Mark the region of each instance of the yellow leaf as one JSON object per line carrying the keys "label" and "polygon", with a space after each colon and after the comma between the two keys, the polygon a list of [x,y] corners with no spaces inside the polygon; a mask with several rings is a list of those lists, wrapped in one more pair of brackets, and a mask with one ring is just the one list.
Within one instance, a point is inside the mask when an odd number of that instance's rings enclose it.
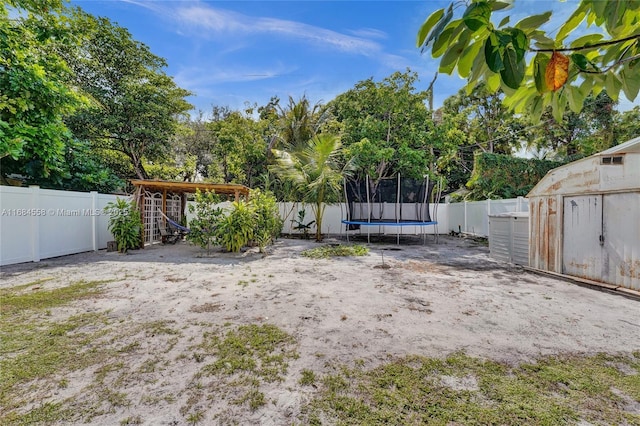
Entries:
{"label": "yellow leaf", "polygon": [[561,53],[554,52],[547,66],[545,73],[545,80],[548,87],[551,91],[556,91],[564,85],[568,78],[569,58]]}

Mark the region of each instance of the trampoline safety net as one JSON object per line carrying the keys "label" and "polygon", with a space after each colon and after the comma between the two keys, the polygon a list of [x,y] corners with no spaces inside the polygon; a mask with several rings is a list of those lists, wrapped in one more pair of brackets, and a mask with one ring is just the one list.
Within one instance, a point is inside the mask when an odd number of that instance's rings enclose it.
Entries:
{"label": "trampoline safety net", "polygon": [[[423,179],[418,179],[394,177],[382,179],[376,182],[368,178],[364,180],[345,180],[345,194],[347,201],[347,220],[351,222],[388,223],[419,222],[432,222],[429,211],[429,202],[435,183],[427,178]],[[349,224],[347,229],[351,230],[360,229],[358,224]]]}

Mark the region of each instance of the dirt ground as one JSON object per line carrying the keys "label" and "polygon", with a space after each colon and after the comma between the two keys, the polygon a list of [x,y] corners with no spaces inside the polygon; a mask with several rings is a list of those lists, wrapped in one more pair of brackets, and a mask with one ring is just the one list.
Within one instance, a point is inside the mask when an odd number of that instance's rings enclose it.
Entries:
{"label": "dirt ground", "polygon": [[[232,418],[239,424],[291,424],[309,398],[308,391],[297,384],[303,369],[322,374],[330,363],[377,365],[392,357],[414,354],[442,358],[455,351],[511,363],[529,361],[541,355],[576,353],[584,354],[625,352],[640,349],[640,302],[523,270],[519,267],[490,259],[486,246],[464,239],[441,236],[437,245],[430,237],[425,245],[414,243],[397,246],[394,241],[370,244],[367,256],[324,259],[310,259],[300,255],[303,250],[319,246],[311,240],[281,239],[263,255],[252,249],[240,254],[216,252],[208,257],[202,249],[182,242],[174,246],[155,245],[126,255],[105,252],[87,253],[2,268],[0,286],[4,288],[42,281],[42,287],[51,288],[82,280],[107,280],[104,295],[55,310],[51,315],[62,318],[85,312],[106,312],[112,327],[162,320],[178,331],[170,345],[164,335],[123,334],[120,344],[135,343],[137,348],[127,362],[137,367],[157,355],[170,362],[131,383],[120,384],[130,403],[91,418],[91,424],[117,424],[133,414],[143,424],[188,424],[180,410],[189,400],[189,389],[202,366],[190,355],[210,325],[273,324],[292,336],[299,357],[291,359],[283,382],[265,383],[261,387],[268,403],[255,410],[220,399],[196,402],[208,419]],[[66,375],[69,385],[63,389],[43,389],[38,401],[60,401],[70,398],[88,398],[86,388],[92,379],[95,369],[79,370]],[[158,395],[157,403],[149,403],[149,395]],[[325,244],[338,243],[330,238]]]}

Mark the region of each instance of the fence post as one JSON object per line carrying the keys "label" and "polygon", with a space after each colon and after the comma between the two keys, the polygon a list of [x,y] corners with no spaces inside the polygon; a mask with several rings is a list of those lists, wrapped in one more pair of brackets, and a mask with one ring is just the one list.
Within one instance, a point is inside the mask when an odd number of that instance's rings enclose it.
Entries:
{"label": "fence post", "polygon": [[523,210],[522,206],[523,204],[523,198],[522,196],[518,196],[517,199],[517,212],[522,212]]}
{"label": "fence post", "polygon": [[490,221],[489,216],[491,213],[491,200],[489,199],[487,199],[487,206],[486,225],[486,234],[487,238],[489,236],[490,226]]}
{"label": "fence post", "polygon": [[467,225],[468,227],[467,218],[467,202],[465,199],[464,204],[464,228],[463,232],[467,233]]}
{"label": "fence post", "polygon": [[97,212],[97,204],[98,206],[97,200],[98,194],[95,190],[90,192],[91,198],[91,210],[90,215],[91,213],[92,229],[92,245],[93,251],[98,251],[98,234],[97,236],[98,230],[97,223],[98,219]]}
{"label": "fence post", "polygon": [[[35,214],[31,216],[31,246],[32,252],[31,256],[33,262],[40,262],[40,216]],[[31,185],[29,186],[31,193],[31,209],[39,209],[40,203],[40,189],[38,185]]]}

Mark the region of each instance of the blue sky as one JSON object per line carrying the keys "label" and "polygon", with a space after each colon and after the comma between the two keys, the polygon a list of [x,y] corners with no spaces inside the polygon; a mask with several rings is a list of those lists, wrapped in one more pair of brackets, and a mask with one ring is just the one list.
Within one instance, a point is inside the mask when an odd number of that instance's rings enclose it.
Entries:
{"label": "blue sky", "polygon": [[[417,31],[424,20],[435,10],[448,5],[448,1],[244,1],[72,0],[71,6],[79,6],[93,15],[106,17],[128,29],[135,39],[148,45],[153,53],[168,61],[167,74],[173,76],[178,85],[193,92],[190,102],[206,113],[215,105],[241,109],[245,103],[265,105],[273,95],[285,102],[290,95],[297,99],[305,94],[312,103],[330,101],[337,95],[353,87],[357,82],[372,77],[378,82],[395,71],[414,70],[419,76],[418,89],[426,89],[437,69],[437,62],[429,54],[421,55],[415,44]],[[515,7],[509,11],[512,23],[528,15],[553,10],[556,19],[546,25],[553,32],[573,10],[578,0],[565,1],[518,0]],[[439,107],[445,99],[464,86],[464,79],[440,74],[435,86],[434,106]]]}

